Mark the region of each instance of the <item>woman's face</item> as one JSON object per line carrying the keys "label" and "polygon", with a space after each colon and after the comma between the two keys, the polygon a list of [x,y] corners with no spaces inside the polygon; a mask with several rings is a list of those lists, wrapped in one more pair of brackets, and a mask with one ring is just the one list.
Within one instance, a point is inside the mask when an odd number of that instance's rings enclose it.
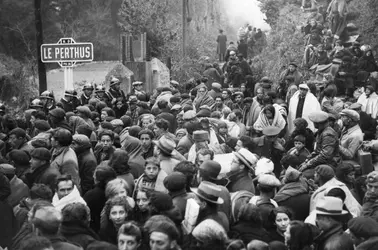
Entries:
{"label": "woman's face", "polygon": [[142,122],[142,127],[144,128],[148,128],[149,125],[153,123],[152,122],[150,119],[143,119]]}
{"label": "woman's face", "polygon": [[114,205],[110,210],[109,218],[113,223],[115,226],[119,226],[123,224],[125,221],[127,216],[127,212],[126,212],[124,207],[119,205]]}
{"label": "woman's face", "polygon": [[235,150],[238,151],[242,148],[243,148],[243,142],[239,140],[238,140],[235,147]]}
{"label": "woman's face", "polygon": [[269,119],[273,119],[273,115],[272,112],[268,111],[270,110],[265,110],[265,114],[268,120]]}
{"label": "woman's face", "polygon": [[113,144],[113,142],[110,136],[108,135],[103,135],[100,139],[100,144],[102,145],[105,150],[111,148]]}
{"label": "woman's face", "polygon": [[101,120],[104,121],[108,116],[107,112],[105,111],[101,111]]}
{"label": "woman's face", "polygon": [[275,222],[278,230],[283,233],[284,232],[285,232],[290,221],[290,220],[287,214],[285,213],[279,213],[276,215],[276,219]]}
{"label": "woman's face", "polygon": [[353,182],[355,179],[355,171],[353,171],[349,173],[346,175],[346,180],[350,182]]}
{"label": "woman's face", "polygon": [[228,130],[227,127],[223,127],[219,128],[219,133],[223,135],[226,134],[227,134]]}
{"label": "woman's face", "polygon": [[137,195],[136,200],[137,205],[140,211],[144,212],[148,210],[149,209],[150,201],[147,197],[146,193],[142,191],[138,191]]}
{"label": "woman's face", "polygon": [[115,193],[115,197],[127,197],[127,190],[124,188],[120,188],[116,194]]}
{"label": "woman's face", "polygon": [[288,246],[288,242],[289,242],[291,238],[290,229],[290,223],[287,227],[285,233],[284,231],[285,245]]}

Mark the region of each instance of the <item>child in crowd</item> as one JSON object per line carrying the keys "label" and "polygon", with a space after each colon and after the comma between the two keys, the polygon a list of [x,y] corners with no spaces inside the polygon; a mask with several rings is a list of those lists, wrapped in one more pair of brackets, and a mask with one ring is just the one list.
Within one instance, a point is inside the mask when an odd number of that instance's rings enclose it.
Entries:
{"label": "child in crowd", "polygon": [[100,132],[98,139],[98,143],[95,148],[94,153],[97,160],[97,162],[99,165],[102,161],[109,160],[113,154],[115,150],[115,147],[113,146],[114,142],[114,134],[112,131],[108,130],[104,130]]}
{"label": "child in crowd", "polygon": [[282,162],[283,166],[287,168],[289,166],[298,169],[301,164],[306,161],[307,157],[311,154],[310,153],[305,147],[305,143],[306,139],[303,135],[297,135],[294,139],[294,147],[290,149],[282,159],[281,163]]}
{"label": "child in crowd", "polygon": [[165,178],[167,175],[165,171],[161,169],[159,163],[158,159],[154,157],[151,157],[146,159],[145,168],[144,172],[138,179],[136,183],[136,187],[135,190],[142,188],[146,188],[152,190],[168,193],[167,189],[164,186],[163,182]]}

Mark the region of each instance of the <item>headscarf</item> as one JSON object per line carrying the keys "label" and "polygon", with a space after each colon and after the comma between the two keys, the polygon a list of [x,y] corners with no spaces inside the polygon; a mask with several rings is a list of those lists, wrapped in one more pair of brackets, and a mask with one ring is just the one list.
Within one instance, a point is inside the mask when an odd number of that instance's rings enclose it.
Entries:
{"label": "headscarf", "polygon": [[210,107],[215,103],[212,97],[208,94],[208,90],[205,84],[201,83],[201,84],[197,86],[197,89],[203,88],[205,89],[205,93],[201,97],[199,93],[197,90],[197,95],[193,102],[193,104],[195,107],[197,111],[199,111],[201,106],[206,105]]}

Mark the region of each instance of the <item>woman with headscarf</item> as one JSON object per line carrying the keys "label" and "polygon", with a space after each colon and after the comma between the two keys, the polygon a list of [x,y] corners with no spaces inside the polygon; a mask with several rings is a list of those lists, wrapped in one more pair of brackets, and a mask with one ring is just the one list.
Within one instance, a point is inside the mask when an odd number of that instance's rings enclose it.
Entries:
{"label": "woman with headscarf", "polygon": [[280,128],[281,131],[285,128],[286,122],[282,115],[281,114],[278,108],[272,105],[268,105],[260,112],[259,116],[253,126],[256,131],[262,133],[263,129],[266,127],[270,126],[274,126]]}
{"label": "woman with headscarf", "polygon": [[285,146],[286,150],[288,150],[294,147],[294,138],[298,135],[302,135],[306,138],[305,147],[311,152],[313,151],[315,138],[314,133],[308,128],[308,124],[306,120],[303,118],[296,118],[293,122],[295,128],[291,135],[289,137]]}
{"label": "woman with headscarf", "polygon": [[215,103],[212,97],[208,94],[208,90],[205,84],[201,83],[201,84],[197,86],[197,90],[198,89],[196,97],[193,102],[193,105],[197,111],[199,111],[201,106],[206,105],[210,107]]}
{"label": "woman with headscarf", "polygon": [[122,147],[122,149],[126,151],[129,156],[129,160],[130,172],[133,176],[135,180],[136,179],[144,172],[145,159],[144,161],[143,154],[142,145],[140,141],[136,138],[132,136],[128,135]]}

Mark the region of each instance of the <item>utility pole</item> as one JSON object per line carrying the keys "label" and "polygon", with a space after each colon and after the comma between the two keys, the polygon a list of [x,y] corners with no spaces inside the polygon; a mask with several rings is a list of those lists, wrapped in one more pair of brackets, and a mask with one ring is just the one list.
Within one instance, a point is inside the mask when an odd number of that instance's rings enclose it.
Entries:
{"label": "utility pole", "polygon": [[41,46],[43,43],[43,29],[42,25],[41,8],[41,1],[43,0],[34,0],[35,21],[36,35],[37,52],[38,68],[39,88],[39,92],[41,93],[47,89],[46,71],[45,66],[41,59]]}
{"label": "utility pole", "polygon": [[183,27],[182,34],[182,57],[185,57],[186,55],[186,44],[187,26],[187,0],[182,0],[182,29]]}

